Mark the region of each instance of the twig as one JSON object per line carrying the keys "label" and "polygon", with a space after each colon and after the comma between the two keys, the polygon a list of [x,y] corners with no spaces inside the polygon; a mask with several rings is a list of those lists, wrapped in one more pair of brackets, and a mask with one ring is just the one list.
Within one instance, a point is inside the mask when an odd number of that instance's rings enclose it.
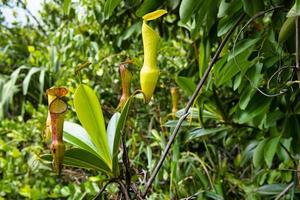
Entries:
{"label": "twig", "polygon": [[123,155],[123,163],[125,167],[125,179],[127,190],[128,192],[131,184],[130,164],[128,156],[128,152],[126,146],[125,134],[122,134],[121,140],[122,139]]}
{"label": "twig", "polygon": [[45,35],[47,36],[46,31],[43,27],[39,21],[31,12],[26,6],[26,5],[22,0],[18,0],[18,3],[20,3],[26,11],[36,22],[38,26],[44,34]]}
{"label": "twig", "polygon": [[294,186],[294,182],[291,183],[278,195],[277,196],[275,199],[275,200],[279,200],[284,194],[288,192],[291,188],[292,187]]}
{"label": "twig", "polygon": [[[300,82],[300,73],[299,58],[299,18],[297,15],[296,20],[296,26],[295,24],[296,28],[295,27],[296,31],[296,39],[295,43],[296,47],[296,71],[298,79]],[[299,82],[299,87],[300,87],[300,83]]]}
{"label": "twig", "polygon": [[117,182],[117,180],[116,179],[112,179],[108,181],[101,189],[98,193],[93,199],[94,200],[100,200],[100,197],[102,193],[103,193],[108,185],[112,183]]}
{"label": "twig", "polygon": [[184,113],[180,118],[175,128],[172,133],[164,151],[150,178],[146,184],[145,188],[142,194],[142,197],[145,197],[156,176],[160,169],[170,149],[171,145],[172,145],[177,134],[182,124],[185,119],[189,114],[189,110],[193,103],[197,97],[202,87],[207,79],[210,72],[213,66],[216,62],[217,61],[221,51],[230,37],[233,33],[236,28],[242,20],[243,19],[245,15],[244,14],[240,16],[240,17],[235,24],[227,34],[221,43],[211,61],[202,78],[198,84],[196,89],[193,94],[186,106],[185,109]]}
{"label": "twig", "polygon": [[[233,58],[236,65],[239,69],[241,71],[242,71],[241,68],[236,59],[235,49],[237,41],[239,37],[244,30],[246,28],[247,28],[250,23],[256,19],[264,15],[269,12],[273,11],[280,8],[283,8],[283,6],[276,6],[278,7],[271,8],[265,11],[263,11],[259,12],[249,19],[247,22],[241,29],[237,35],[234,41],[233,46]],[[245,78],[248,80],[252,87],[256,89],[258,91],[263,95],[269,97],[275,97],[283,94],[285,92],[281,91],[279,93],[273,94],[268,94],[263,91],[256,86],[254,84],[250,78],[245,74]]]}
{"label": "twig", "polygon": [[280,143],[280,145],[286,152],[292,161],[295,167],[297,166],[297,164],[290,151],[280,142],[279,145]]}
{"label": "twig", "polygon": [[130,200],[127,189],[123,182],[121,180],[117,180],[117,182],[119,185],[123,195],[124,195],[124,199],[126,200]]}

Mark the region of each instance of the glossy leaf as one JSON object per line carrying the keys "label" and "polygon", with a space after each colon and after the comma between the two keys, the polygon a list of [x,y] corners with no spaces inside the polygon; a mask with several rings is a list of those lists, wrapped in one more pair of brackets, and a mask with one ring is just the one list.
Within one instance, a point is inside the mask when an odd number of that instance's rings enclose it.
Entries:
{"label": "glossy leaf", "polygon": [[[100,159],[96,156],[87,151],[86,151],[82,149],[73,148],[75,149],[70,149],[66,151],[64,156],[63,165],[88,169],[92,169],[104,172],[110,174],[110,169],[103,160]],[[48,161],[52,161],[52,155],[49,154],[41,156],[41,158]]]}
{"label": "glossy leaf", "polygon": [[220,127],[218,128],[211,128],[207,129],[201,128],[197,128],[188,133],[186,137],[186,142],[193,140],[200,137],[206,136],[220,132],[224,131],[228,129],[228,127]]}
{"label": "glossy leaf", "polygon": [[115,8],[120,4],[121,0],[106,0],[104,7],[104,13],[106,17],[110,17],[112,14]]}
{"label": "glossy leaf", "polygon": [[105,126],[105,122],[103,116],[101,107],[95,92],[89,87],[85,85],[81,84],[77,88],[75,92],[74,99],[74,106],[78,117],[81,123],[86,130],[97,149],[98,154],[104,159],[107,165],[111,166],[111,160]]}
{"label": "glossy leaf", "polygon": [[122,132],[122,130],[124,127],[128,113],[131,102],[133,100],[134,96],[131,96],[127,101],[124,106],[120,114],[118,112],[113,115],[108,125],[107,130],[108,138],[110,149],[112,155],[113,165],[113,171],[114,175],[117,175],[118,163],[118,155]]}
{"label": "glossy leaf", "polygon": [[256,148],[255,149],[253,156],[253,161],[254,167],[258,168],[259,167],[263,164],[264,158],[264,149],[266,144],[268,140],[267,139],[263,139],[265,140],[260,141]]}
{"label": "glossy leaf", "polygon": [[27,94],[29,85],[32,75],[36,73],[42,69],[40,68],[34,67],[30,69],[23,81],[23,95],[26,95]]}
{"label": "glossy leaf", "polygon": [[194,82],[192,78],[180,76],[177,76],[175,80],[177,84],[178,84],[180,88],[184,90],[187,94],[191,96],[196,88],[196,84]]}
{"label": "glossy leaf", "polygon": [[180,18],[182,23],[184,24],[188,22],[191,18],[193,14],[193,11],[198,7],[201,2],[202,1],[196,0],[182,0],[181,5],[180,3],[179,14]]}
{"label": "glossy leaf", "polygon": [[79,125],[75,123],[66,121],[65,123],[64,121],[64,133],[63,137],[64,141],[65,141],[73,145],[78,148],[80,148],[89,152],[101,158],[101,157],[97,151],[96,147],[95,146],[92,142],[88,134],[84,128]]}
{"label": "glossy leaf", "polygon": [[264,158],[266,163],[269,168],[271,168],[273,159],[276,152],[277,152],[278,148],[278,146],[281,136],[276,136],[278,137],[275,137],[269,140],[266,144],[264,150]]}

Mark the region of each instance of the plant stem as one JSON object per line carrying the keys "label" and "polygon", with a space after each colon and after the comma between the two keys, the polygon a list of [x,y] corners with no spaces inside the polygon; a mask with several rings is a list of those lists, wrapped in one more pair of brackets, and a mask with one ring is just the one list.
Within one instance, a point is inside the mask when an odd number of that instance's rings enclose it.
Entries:
{"label": "plant stem", "polygon": [[[297,15],[296,19],[296,23],[295,25],[296,32],[295,41],[296,39],[295,43],[296,49],[296,71],[298,80],[300,81],[300,73],[299,58],[299,18]],[[300,87],[300,82],[299,84],[299,89]]]}
{"label": "plant stem", "polygon": [[195,100],[208,77],[209,74],[213,66],[217,61],[221,51],[232,34],[244,17],[246,15],[242,14],[235,24],[226,35],[225,37],[219,46],[209,65],[204,74],[202,78],[198,84],[197,87],[192,96],[188,102],[185,108],[184,114],[182,115],[177,123],[177,124],[171,135],[164,151],[159,161],[149,179],[146,184],[145,188],[142,194],[142,198],[146,196],[149,189],[152,184],[162,165],[170,149],[171,145],[172,145],[177,134],[182,124],[185,119],[189,114],[189,110]]}

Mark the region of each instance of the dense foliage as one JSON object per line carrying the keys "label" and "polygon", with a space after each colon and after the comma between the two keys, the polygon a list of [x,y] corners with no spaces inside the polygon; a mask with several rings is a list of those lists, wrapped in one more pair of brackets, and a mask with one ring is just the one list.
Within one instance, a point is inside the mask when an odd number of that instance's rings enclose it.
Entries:
{"label": "dense foliage", "polygon": [[[26,197],[33,199],[65,198],[70,199],[92,199],[109,180],[109,176],[102,171],[65,166],[60,177],[52,173],[51,164],[40,157],[49,151],[50,140],[43,134],[48,108],[45,90],[53,86],[65,86],[69,91],[67,98],[69,109],[65,117],[66,121],[81,122],[76,105],[76,89],[81,82],[94,89],[100,101],[106,126],[114,114],[121,95],[121,84],[119,72],[120,63],[130,60],[129,68],[133,74],[131,92],[139,90],[139,71],[143,64],[142,15],[158,9],[165,9],[169,14],[148,23],[161,35],[158,53],[159,78],[152,101],[146,105],[140,98],[131,102],[123,132],[125,136],[133,184],[142,190],[161,155],[179,118],[184,111],[184,107],[196,88],[197,82],[202,78],[219,45],[232,27],[234,32],[223,49],[204,86],[194,102],[166,159],[148,194],[148,199],[280,199],[297,199],[298,189],[297,169],[300,152],[300,112],[299,79],[296,58],[296,19],[300,9],[300,1],[284,0],[164,0],[159,1],[145,0],[83,0],[79,1],[65,0],[45,1],[37,22],[24,25],[18,23],[6,25],[0,12],[0,199],[18,199]],[[110,184],[100,198],[106,199],[122,198],[118,184]],[[26,1],[0,0],[1,6],[12,7],[18,6],[26,8]],[[75,69],[88,61],[92,63],[80,71],[80,76],[75,75]],[[170,89],[177,87],[178,102],[172,101]],[[118,160],[121,164],[123,151],[121,147]],[[74,147],[66,143],[66,150]],[[120,171],[127,170],[120,164]],[[131,197],[135,199],[135,194],[131,191]],[[235,25],[242,16],[242,21]]]}

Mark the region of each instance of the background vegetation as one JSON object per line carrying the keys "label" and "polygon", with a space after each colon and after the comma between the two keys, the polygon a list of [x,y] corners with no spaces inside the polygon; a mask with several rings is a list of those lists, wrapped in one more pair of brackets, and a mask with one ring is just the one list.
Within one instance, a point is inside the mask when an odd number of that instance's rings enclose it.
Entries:
{"label": "background vegetation", "polygon": [[[141,35],[142,15],[160,8],[167,10],[169,14],[150,24],[161,34],[158,61],[161,75],[153,98],[147,107],[142,101],[135,101],[129,112],[126,128],[127,147],[134,181],[142,188],[152,172],[185,105],[205,71],[218,46],[240,17],[244,16],[222,51],[205,84],[193,105],[173,146],[148,195],[149,199],[297,199],[298,189],[297,169],[300,150],[300,101],[296,64],[295,16],[286,17],[293,5],[299,3],[291,0],[168,0],[155,1],[149,0],[83,0],[79,1],[63,0],[45,1],[37,23],[24,25],[16,23],[6,26],[0,12],[0,199],[47,199],[51,198],[66,199],[93,199],[107,181],[106,175],[96,171],[65,167],[61,176],[56,176],[52,171],[50,164],[40,159],[41,155],[49,150],[47,140],[43,134],[47,113],[46,89],[56,85],[69,88],[67,120],[78,122],[72,100],[78,82],[73,72],[79,64],[91,61],[91,65],[82,71],[82,82],[92,87],[101,98],[101,106],[107,123],[118,105],[121,88],[119,73],[119,63],[129,59],[136,63],[131,68],[133,75],[131,91],[139,89],[139,71],[143,61],[143,52]],[[114,183],[106,188],[103,199],[119,198],[119,189]],[[172,115],[171,87],[177,87],[179,98],[176,116]],[[1,6],[26,7],[26,1],[0,0]]]}

